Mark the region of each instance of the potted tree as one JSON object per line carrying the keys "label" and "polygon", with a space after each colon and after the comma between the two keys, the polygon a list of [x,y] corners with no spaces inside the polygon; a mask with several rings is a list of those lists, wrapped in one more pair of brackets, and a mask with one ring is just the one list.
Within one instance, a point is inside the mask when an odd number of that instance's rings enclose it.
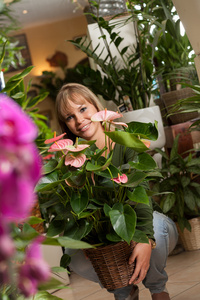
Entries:
{"label": "potted tree", "polygon": [[[77,139],[75,144],[69,139],[61,139],[63,135],[46,141],[46,143],[54,143],[49,147],[44,148],[55,155],[48,163],[44,165],[44,175],[36,190],[38,192],[41,208],[48,224],[47,229],[47,236],[63,235],[69,237],[82,241],[86,241],[96,248],[92,251],[92,255],[106,250],[109,255],[114,252],[110,250],[113,246],[115,254],[120,252],[126,253],[121,269],[114,266],[117,274],[117,282],[110,280],[105,275],[106,261],[101,260],[101,265],[93,265],[104,287],[112,289],[124,286],[128,284],[128,279],[134,267],[133,265],[127,266],[127,259],[135,242],[148,242],[145,232],[139,231],[139,225],[146,221],[136,217],[135,206],[139,203],[149,204],[148,193],[148,188],[143,186],[143,181],[148,181],[151,176],[156,174],[154,170],[156,166],[155,162],[150,155],[145,152],[148,148],[145,144],[148,142],[140,139],[156,139],[158,134],[155,125],[133,122],[124,130],[109,131],[105,124],[105,130],[106,134],[109,138],[109,142],[105,148],[101,150],[96,147],[93,141],[88,141]],[[127,165],[121,165],[118,169],[111,163],[112,157],[112,150],[109,155],[101,156],[106,149],[113,142],[135,149],[135,154],[133,160]],[[107,111],[101,111],[101,121],[108,122],[115,117],[119,117],[119,113],[115,113]],[[65,267],[68,259],[65,254],[61,261]],[[118,252],[118,247],[125,249]],[[109,261],[116,262],[116,258]],[[94,115],[91,119],[96,119]],[[91,253],[86,253],[90,257]]]}
{"label": "potted tree", "polygon": [[200,228],[200,199],[199,195],[200,187],[199,177],[200,173],[200,158],[196,157],[195,151],[190,151],[184,158],[178,151],[178,145],[179,135],[177,135],[174,141],[170,154],[165,152],[160,149],[155,150],[162,155],[162,168],[159,170],[163,177],[153,185],[153,191],[160,193],[160,205],[164,213],[170,217],[176,222],[182,244],[186,250],[195,250],[200,248],[199,239],[199,233],[197,233]]}

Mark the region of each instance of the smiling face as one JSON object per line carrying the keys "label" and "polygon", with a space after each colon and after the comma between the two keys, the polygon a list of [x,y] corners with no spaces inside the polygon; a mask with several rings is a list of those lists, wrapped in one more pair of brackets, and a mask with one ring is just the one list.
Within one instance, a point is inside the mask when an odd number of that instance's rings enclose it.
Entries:
{"label": "smiling face", "polygon": [[78,101],[76,101],[68,100],[67,109],[65,107],[65,122],[68,128],[74,135],[82,138],[88,140],[94,140],[99,139],[102,135],[102,138],[104,134],[103,132],[103,128],[100,122],[93,122],[92,123],[91,118],[97,111],[97,110],[94,105],[90,103],[85,99],[83,97],[79,96]]}

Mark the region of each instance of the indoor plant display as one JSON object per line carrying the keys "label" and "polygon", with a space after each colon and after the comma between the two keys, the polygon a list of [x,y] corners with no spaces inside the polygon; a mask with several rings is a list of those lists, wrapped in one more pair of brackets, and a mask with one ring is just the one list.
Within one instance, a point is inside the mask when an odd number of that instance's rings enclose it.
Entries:
{"label": "indoor plant display", "polygon": [[[196,153],[191,151],[183,158],[178,152],[178,145],[179,135],[177,135],[172,148],[170,154],[168,154],[160,149],[156,149],[162,156],[162,168],[159,170],[163,177],[158,183],[157,179],[153,187],[153,191],[161,193],[160,200],[160,205],[164,213],[173,219],[177,224],[178,229],[181,237],[181,232],[187,231],[185,232],[191,231],[191,221],[195,218],[200,216],[200,199],[199,195],[200,189],[200,184],[198,180],[200,173],[200,158],[195,157]],[[200,223],[200,220],[197,221]]]}
{"label": "indoor plant display", "polygon": [[[136,242],[149,242],[146,233],[140,230],[139,226],[145,223],[145,220],[138,219],[135,210],[136,203],[143,203],[149,206],[148,189],[144,184],[152,176],[157,174],[154,171],[156,166],[155,162],[150,155],[145,152],[148,148],[145,144],[149,144],[149,142],[141,139],[157,139],[157,132],[156,125],[133,122],[128,124],[128,129],[112,131],[108,130],[112,120],[121,116],[120,114],[105,110],[96,114],[92,118],[93,122],[94,120],[105,122],[105,134],[109,137],[109,141],[106,147],[101,150],[97,148],[94,141],[88,141],[77,139],[75,143],[68,139],[61,139],[63,135],[54,138],[46,141],[46,143],[55,143],[49,147],[49,151],[55,153],[55,158],[50,160],[44,167],[44,176],[36,189],[39,195],[40,204],[49,226],[46,234],[52,236],[60,234],[80,240],[86,241],[96,247],[104,246],[106,247],[123,241],[126,245],[131,243],[132,239]],[[118,169],[111,163],[113,150],[107,156],[106,149],[114,142],[134,149],[134,156],[129,164],[122,165]],[[105,150],[105,157],[102,155]],[[122,125],[127,126],[124,122]],[[126,283],[128,285],[128,277]]]}

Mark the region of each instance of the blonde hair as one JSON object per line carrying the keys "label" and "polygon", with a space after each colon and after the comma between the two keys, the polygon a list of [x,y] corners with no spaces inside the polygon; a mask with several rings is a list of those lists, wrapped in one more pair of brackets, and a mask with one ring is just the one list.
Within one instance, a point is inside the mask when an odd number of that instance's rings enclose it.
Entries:
{"label": "blonde hair", "polygon": [[97,96],[86,87],[80,84],[76,83],[71,83],[63,85],[58,94],[56,100],[56,113],[59,124],[62,131],[67,133],[67,137],[75,141],[76,136],[69,130],[66,124],[66,120],[65,117],[67,113],[70,106],[69,101],[69,100],[75,103],[80,103],[84,100],[83,99],[90,103],[91,104],[99,111],[103,110],[104,108],[100,102]]}

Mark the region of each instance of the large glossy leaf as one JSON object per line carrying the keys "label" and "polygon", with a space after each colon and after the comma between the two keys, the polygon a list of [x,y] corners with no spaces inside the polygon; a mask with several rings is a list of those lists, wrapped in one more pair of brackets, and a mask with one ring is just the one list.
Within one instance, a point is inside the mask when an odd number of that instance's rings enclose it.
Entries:
{"label": "large glossy leaf", "polygon": [[[43,177],[42,178],[39,182],[40,183],[36,186],[35,191],[38,192],[50,191],[55,187],[59,185],[57,184],[64,182],[64,179],[60,180],[58,178],[58,174],[57,172],[53,172],[53,173],[47,175]],[[69,172],[68,176],[70,176],[71,173]]]}
{"label": "large glossy leaf", "polygon": [[149,199],[147,195],[146,190],[145,191],[144,187],[140,186],[138,187],[136,187],[133,192],[132,192],[128,190],[127,191],[127,195],[130,200],[137,203],[143,203],[149,205]]}
{"label": "large glossy leaf", "polygon": [[130,187],[135,187],[141,183],[146,177],[148,175],[142,172],[136,171],[136,172],[129,175],[128,176],[128,182],[124,184],[123,185],[123,186]]}
{"label": "large glossy leaf", "polygon": [[85,242],[78,240],[73,239],[65,236],[61,237],[59,237],[58,240],[61,246],[72,249],[82,249],[93,248],[93,246]]}
{"label": "large glossy leaf", "polygon": [[51,172],[56,168],[58,164],[57,160],[53,159],[49,161],[43,166],[43,175],[45,175]]}
{"label": "large glossy leaf", "polygon": [[60,260],[60,266],[64,268],[68,268],[67,267],[69,264],[71,260],[71,257],[67,254],[63,254]]}
{"label": "large glossy leaf", "polygon": [[81,194],[76,192],[73,193],[70,201],[71,206],[74,212],[78,215],[87,207],[88,203],[88,196],[87,191],[83,190],[83,192]]}
{"label": "large glossy leaf", "polygon": [[186,187],[184,190],[184,200],[188,208],[193,211],[195,210],[196,203],[195,200],[195,196],[190,188]]}
{"label": "large glossy leaf", "polygon": [[65,227],[65,221],[63,220],[53,220],[52,222],[51,220],[49,227],[48,226],[47,236],[48,236],[52,237],[60,234],[64,231]]}
{"label": "large glossy leaf", "polygon": [[81,240],[85,235],[85,234],[88,230],[89,224],[85,219],[81,219],[77,221],[73,220],[75,219],[70,219],[67,223],[65,227],[64,236],[65,236],[72,239],[77,240]]}
{"label": "large glossy leaf", "polygon": [[132,239],[135,231],[136,221],[136,214],[134,210],[130,205],[126,204],[123,208],[123,213],[120,212],[122,211],[116,210],[111,210],[109,214],[110,216],[110,218],[113,228],[118,235],[125,241],[129,244]]}
{"label": "large glossy leaf", "polygon": [[145,145],[136,135],[136,134],[126,132],[118,131],[115,131],[111,132],[106,132],[106,135],[113,140],[111,141],[113,141],[117,143],[125,146],[126,147],[132,148],[137,152],[143,152],[149,149],[145,146]]}
{"label": "large glossy leaf", "polygon": [[[63,300],[63,299],[54,295],[53,295],[46,291],[40,291],[39,293],[38,291],[36,295],[34,295],[34,300]],[[52,288],[54,289],[58,289],[62,288],[61,286],[61,282],[60,285],[56,284],[58,285],[53,284],[55,285],[48,285],[49,290],[50,289]]]}
{"label": "large glossy leaf", "polygon": [[140,153],[138,156],[138,162],[129,162],[130,166],[134,167],[136,169],[145,171],[153,169],[156,167],[156,163],[152,157],[153,156],[151,156],[147,153]]}
{"label": "large glossy leaf", "polygon": [[94,171],[97,172],[106,170],[107,168],[110,164],[112,160],[112,154],[109,158],[109,159],[106,160],[105,164],[101,166],[102,165],[95,165],[90,162],[88,162],[86,166],[86,170],[92,172]]}
{"label": "large glossy leaf", "polygon": [[172,208],[175,203],[176,199],[176,198],[175,194],[171,193],[170,195],[169,193],[164,201],[163,206],[163,212],[166,213]]}
{"label": "large glossy leaf", "polygon": [[133,121],[133,122],[128,123],[128,128],[125,130],[130,133],[134,133],[136,136],[140,136],[141,138],[153,140],[153,141],[157,140],[158,136],[157,121],[155,121],[155,124],[151,123],[145,123]]}
{"label": "large glossy leaf", "polygon": [[135,230],[135,234],[134,232],[133,240],[138,243],[149,243],[149,240],[146,234],[144,234],[146,233],[140,230],[136,229]]}
{"label": "large glossy leaf", "polygon": [[86,181],[86,172],[83,172],[82,170],[78,170],[74,172],[72,172],[69,174],[71,175],[66,178],[66,182],[70,187],[79,188],[83,187],[85,185]]}

